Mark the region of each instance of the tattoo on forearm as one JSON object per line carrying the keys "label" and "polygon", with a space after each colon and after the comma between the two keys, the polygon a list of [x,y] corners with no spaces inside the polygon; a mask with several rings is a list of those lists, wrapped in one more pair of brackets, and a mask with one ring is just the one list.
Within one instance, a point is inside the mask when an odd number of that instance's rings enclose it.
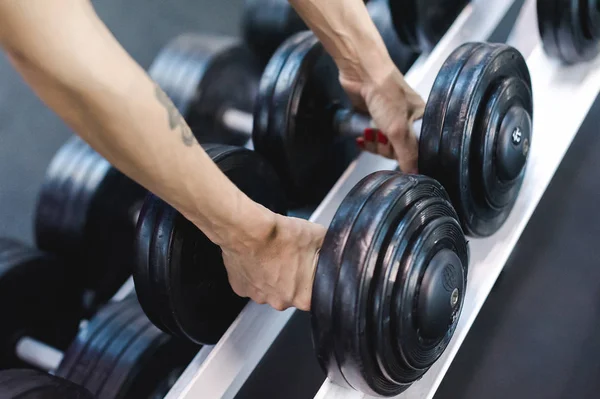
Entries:
{"label": "tattoo on forearm", "polygon": [[170,130],[179,130],[184,144],[189,147],[193,146],[197,141],[188,125],[171,100],[161,88],[155,83],[155,94],[159,102],[163,105],[167,112]]}

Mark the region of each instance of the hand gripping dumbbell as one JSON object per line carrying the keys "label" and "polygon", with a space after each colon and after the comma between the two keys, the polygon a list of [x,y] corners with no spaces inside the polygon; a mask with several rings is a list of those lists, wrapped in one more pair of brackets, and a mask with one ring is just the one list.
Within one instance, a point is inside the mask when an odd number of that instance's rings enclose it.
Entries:
{"label": "hand gripping dumbbell", "polygon": [[[531,120],[533,109],[530,76],[522,56],[511,48],[484,44],[469,44],[459,48],[449,57],[438,74],[429,97],[420,129],[414,126],[419,135],[419,172],[432,177],[444,185],[460,215],[464,230],[472,236],[488,236],[494,233],[508,216],[520,188],[531,143]],[[285,42],[271,60],[263,76],[255,110],[253,137],[255,149],[271,163],[279,174],[290,198],[321,198],[345,169],[350,153],[339,148],[356,148],[354,142],[372,123],[368,118],[351,110],[339,88],[331,84],[337,73],[332,61],[312,33],[300,33]]]}
{"label": "hand gripping dumbbell", "polygon": [[[137,294],[143,309],[154,324],[166,332],[203,344],[215,344],[247,302],[247,298],[241,298],[235,294],[229,284],[220,249],[216,246],[190,222],[156,196],[149,195],[142,208],[137,229],[134,279]],[[220,145],[204,144],[204,149],[225,175],[254,201],[277,213],[283,214],[287,213],[287,202],[276,174],[267,162],[254,152],[243,148]]]}
{"label": "hand gripping dumbbell", "polygon": [[[364,392],[387,396],[398,393],[423,374],[441,354],[452,336],[462,305],[466,283],[468,259],[467,244],[456,215],[441,184],[427,177],[404,175],[398,172],[380,172],[367,177],[354,188],[341,205],[330,227],[321,250],[313,287],[312,306],[313,335],[318,358],[330,377]],[[240,312],[246,300],[236,296],[229,285],[219,249],[179,213],[156,197],[149,197],[142,210],[138,227],[138,257],[134,277],[140,303],[150,319],[165,332],[196,343],[215,344]],[[277,191],[266,190],[265,182],[276,182],[275,174],[267,169],[253,168],[257,154],[242,148],[218,147],[209,152],[215,161],[242,190],[254,198],[259,192],[263,197],[259,202],[267,205],[279,202]],[[229,159],[216,157],[214,152],[230,151]]]}
{"label": "hand gripping dumbbell", "polygon": [[59,255],[72,266],[71,273],[83,279],[86,290],[85,306],[90,309],[90,315],[97,305],[107,301],[123,284],[131,274],[133,261],[132,245],[138,213],[146,193],[144,189],[114,168],[103,158],[78,137],[73,136],[62,146],[53,159],[48,169],[38,200],[35,218],[35,230],[37,246],[42,250]]}
{"label": "hand gripping dumbbell", "polygon": [[[32,366],[60,377],[85,388],[98,399],[144,399],[154,397],[164,397],[198,350],[198,346],[175,339],[156,328],[145,315],[134,296],[106,305],[89,321],[80,324],[80,320],[70,307],[77,302],[71,293],[69,303],[65,297],[74,290],[74,284],[65,277],[68,268],[51,256],[9,240],[0,238],[0,297],[5,297],[5,303],[14,303],[14,310],[7,306],[0,310],[3,322],[0,332],[1,345],[0,368],[10,368]],[[55,343],[61,343],[60,349],[69,346],[64,353],[55,347]]]}
{"label": "hand gripping dumbbell", "polygon": [[0,398],[5,399],[94,399],[93,395],[84,388],[58,377],[53,376],[46,373],[35,370],[25,369],[12,369],[0,371]]}
{"label": "hand gripping dumbbell", "polygon": [[[504,194],[494,202],[512,205],[521,180],[527,151],[524,142],[530,140],[531,97],[529,77],[525,62],[519,52],[506,45],[468,43],[456,49],[443,66],[435,82],[427,112],[431,116],[423,128],[434,131],[428,137],[428,154],[437,154],[436,162],[443,170],[445,188],[431,177],[406,175],[398,172],[380,172],[367,176],[344,199],[332,221],[320,252],[313,287],[311,314],[314,340],[319,361],[333,381],[370,394],[391,396],[400,392],[425,373],[445,349],[455,329],[464,298],[468,261],[468,248],[461,224],[477,232],[490,233],[500,225],[510,210],[510,206],[501,209],[488,207],[480,214],[481,202],[475,202],[465,217],[453,209],[447,191],[485,202],[488,190]],[[219,251],[192,223],[156,197],[149,197],[141,211],[136,243],[137,259],[134,277],[140,303],[152,321],[164,331],[197,343],[214,343],[240,311],[243,302],[235,301]],[[274,173],[253,153],[247,150],[207,149],[217,164],[230,176],[246,176],[231,180],[253,199],[260,193],[264,195],[258,202],[273,208],[281,194]],[[485,171],[506,173],[507,166],[497,166],[496,162],[511,164],[511,157],[516,158],[512,179],[487,175],[487,180],[478,180]],[[213,151],[237,153],[238,161],[226,163],[224,158],[218,159]]]}
{"label": "hand gripping dumbbell", "polygon": [[600,3],[596,0],[537,0],[538,24],[545,51],[549,55],[560,60],[564,63],[571,64],[588,61],[595,58],[600,52]]}
{"label": "hand gripping dumbbell", "polygon": [[[252,133],[252,112],[263,68],[258,62],[253,51],[236,39],[187,34],[177,38],[167,45],[157,56],[149,70],[150,75],[168,95],[190,126],[196,137],[202,143],[221,143],[231,145],[244,145]],[[416,58],[416,54],[399,44],[386,1],[371,1],[368,6],[371,16],[382,36],[393,60],[401,71],[407,71]],[[268,18],[278,18],[289,11],[270,11],[270,6],[287,8],[291,6],[285,0],[260,5],[260,13],[264,12]],[[253,21],[249,25],[268,27],[272,23]],[[258,15],[248,19],[260,19]]]}

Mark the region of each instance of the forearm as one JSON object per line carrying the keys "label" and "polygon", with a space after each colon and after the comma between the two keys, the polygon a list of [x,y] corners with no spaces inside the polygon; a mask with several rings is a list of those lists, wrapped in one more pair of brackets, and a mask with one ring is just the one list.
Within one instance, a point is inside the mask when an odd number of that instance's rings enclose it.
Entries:
{"label": "forearm", "polygon": [[334,59],[340,71],[340,75],[344,80],[367,82],[385,78],[394,67],[382,38],[369,15],[363,0],[288,0],[311,29],[317,36],[328,52]]}
{"label": "forearm", "polygon": [[[32,12],[27,13],[25,24],[37,25],[40,31],[33,35],[22,33],[6,42],[5,46],[14,65],[43,101],[56,112],[83,138],[117,168],[171,204],[202,229],[216,243],[225,244],[238,238],[231,235],[243,228],[238,220],[254,220],[262,214],[256,211],[257,206],[241,193],[219,170],[194,139],[188,127],[164,94],[122,48],[98,18],[88,2],[74,0],[64,12],[70,14],[56,19]],[[39,0],[28,0],[33,3]]]}

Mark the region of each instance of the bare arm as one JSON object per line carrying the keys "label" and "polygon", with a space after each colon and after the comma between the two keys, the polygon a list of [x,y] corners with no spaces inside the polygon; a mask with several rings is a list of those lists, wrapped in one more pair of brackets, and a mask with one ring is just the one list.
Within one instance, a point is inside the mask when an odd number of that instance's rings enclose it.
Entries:
{"label": "bare arm", "polygon": [[395,67],[386,48],[382,38],[369,15],[363,0],[288,0],[323,44],[327,51],[334,59],[339,69],[342,83],[356,82],[379,81],[385,78]]}
{"label": "bare arm", "polygon": [[340,82],[356,107],[371,114],[377,128],[381,129],[377,134],[357,139],[357,144],[368,151],[397,160],[402,171],[409,173],[417,173],[418,147],[416,136],[412,130],[413,122],[422,117],[425,105],[422,99],[406,82],[403,75],[395,66],[378,31],[369,15],[363,0],[288,0],[315,34],[338,66]]}
{"label": "bare arm", "polygon": [[232,240],[244,240],[245,228],[248,234],[268,235],[273,223],[271,214],[247,198],[223,175],[198,144],[184,120],[166,96],[120,45],[98,17],[88,0],[0,0],[0,40],[12,63],[42,100],[57,113],[85,140],[115,166],[175,207],[198,226],[217,244],[230,244]]}

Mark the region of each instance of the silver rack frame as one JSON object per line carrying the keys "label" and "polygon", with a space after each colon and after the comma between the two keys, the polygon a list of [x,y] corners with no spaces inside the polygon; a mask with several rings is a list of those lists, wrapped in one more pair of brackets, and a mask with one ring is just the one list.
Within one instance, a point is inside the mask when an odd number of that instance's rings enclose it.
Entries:
{"label": "silver rack frame", "polygon": [[[466,296],[460,320],[451,343],[442,356],[422,378],[397,398],[406,399],[429,399],[433,397],[503,268],[550,182],[600,91],[600,56],[594,62],[575,66],[563,66],[546,56],[540,43],[535,14],[535,0],[527,0],[509,43],[520,50],[527,58],[527,63],[532,77],[534,104],[533,140],[524,182],[515,206],[504,226],[494,236],[484,239],[470,239],[471,258]],[[371,397],[357,392],[342,388],[326,380],[314,399],[366,399]]]}
{"label": "silver rack frame", "polygon": [[[280,313],[265,305],[261,305],[251,302],[245,308],[216,346],[200,352],[165,398],[168,399],[217,398],[233,398],[243,385],[294,313],[294,308]],[[467,41],[486,41],[490,36],[516,0],[473,0],[471,4],[462,12],[450,29],[431,54],[418,59],[406,76],[407,81],[418,93],[427,98],[437,73],[445,60],[455,48]],[[354,185],[364,177],[374,171],[395,169],[396,162],[367,154],[363,154],[353,163],[313,214],[310,220],[321,225],[328,226],[342,200]],[[358,393],[347,391],[342,393],[344,397]]]}

